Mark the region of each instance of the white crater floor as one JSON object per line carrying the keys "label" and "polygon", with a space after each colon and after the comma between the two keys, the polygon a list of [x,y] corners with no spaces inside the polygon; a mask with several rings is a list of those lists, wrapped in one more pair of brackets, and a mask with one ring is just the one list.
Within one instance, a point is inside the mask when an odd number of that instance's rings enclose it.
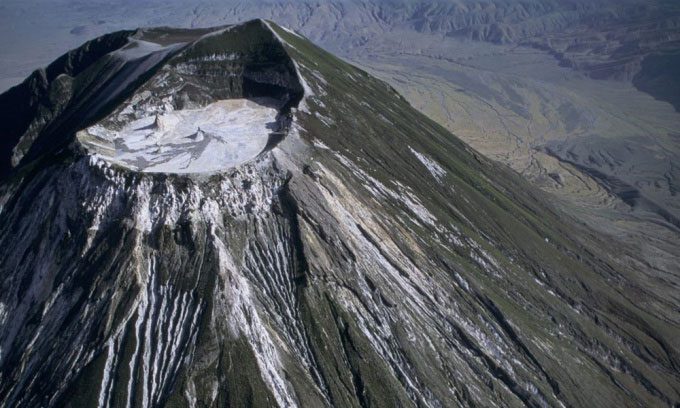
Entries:
{"label": "white crater floor", "polygon": [[78,140],[90,153],[109,161],[137,171],[156,173],[209,173],[235,167],[256,157],[266,147],[270,134],[276,130],[276,117],[278,112],[273,101],[257,101],[244,99],[219,100],[201,109],[181,110],[159,115],[154,115],[135,120],[119,130],[113,130],[100,125],[95,125],[77,133]]}

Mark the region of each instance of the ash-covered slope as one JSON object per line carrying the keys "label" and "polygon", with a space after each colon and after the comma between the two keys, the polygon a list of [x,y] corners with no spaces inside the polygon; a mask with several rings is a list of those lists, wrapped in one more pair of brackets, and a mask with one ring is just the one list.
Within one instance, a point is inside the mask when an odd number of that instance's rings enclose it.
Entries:
{"label": "ash-covered slope", "polygon": [[623,252],[545,204],[543,196],[504,167],[484,159],[414,109],[384,83],[326,53],[292,32],[259,20],[214,30],[157,29],[122,34],[125,43],[99,39],[73,52],[51,74],[39,73],[0,98],[3,105],[30,106],[2,111],[2,180],[0,191],[0,406],[573,406],[672,405],[680,401],[678,293],[652,293],[636,284]]}

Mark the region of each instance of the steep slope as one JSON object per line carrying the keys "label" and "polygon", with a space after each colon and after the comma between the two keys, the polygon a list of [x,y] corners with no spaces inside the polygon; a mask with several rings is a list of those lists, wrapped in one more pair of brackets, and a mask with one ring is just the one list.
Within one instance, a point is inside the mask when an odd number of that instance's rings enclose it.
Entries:
{"label": "steep slope", "polygon": [[[589,225],[638,247],[635,251],[640,260],[653,266],[644,269],[651,273],[677,277],[680,263],[680,232],[671,221],[679,216],[676,187],[678,175],[676,163],[680,160],[680,116],[670,105],[656,101],[636,90],[632,85],[608,80],[598,81],[586,78],[570,69],[560,67],[542,52],[521,47],[496,46],[430,39],[424,36],[400,35],[393,42],[357,50],[351,58],[371,73],[391,83],[411,104],[448,129],[485,156],[509,165],[533,184],[550,193],[563,209],[582,219],[588,219]],[[417,52],[391,53],[393,48],[412,49]]]}
{"label": "steep slope", "polygon": [[[4,111],[0,123],[18,123],[1,135],[13,151],[3,151],[3,180],[0,189],[0,406],[573,406],[672,405],[680,402],[678,291],[652,292],[637,283],[625,252],[548,206],[543,196],[505,167],[485,159],[414,109],[388,85],[328,54],[294,33],[261,20],[209,31],[158,29],[137,32],[80,71],[64,71],[55,80],[76,83],[92,78],[83,97],[64,98],[60,87],[43,86],[70,103],[60,110],[35,110],[34,117],[19,123]],[[235,142],[237,158],[225,153],[212,156],[211,167],[192,167],[222,143]],[[234,111],[236,105],[275,113],[275,118]],[[269,131],[263,149],[253,156],[253,138],[261,140],[263,128]],[[32,98],[30,80],[20,88]],[[258,132],[242,133],[246,123]]]}

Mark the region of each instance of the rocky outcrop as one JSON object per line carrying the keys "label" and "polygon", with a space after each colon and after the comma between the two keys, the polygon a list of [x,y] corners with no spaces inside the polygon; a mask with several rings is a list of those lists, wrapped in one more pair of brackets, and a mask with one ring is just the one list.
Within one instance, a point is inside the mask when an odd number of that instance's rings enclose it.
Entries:
{"label": "rocky outcrop", "polygon": [[0,95],[0,108],[6,115],[1,124],[0,152],[4,155],[0,158],[0,177],[6,176],[12,167],[16,166],[27,153],[40,134],[46,131],[50,124],[66,110],[74,94],[78,94],[86,84],[74,83],[74,77],[81,75],[86,76],[84,72],[107,54],[124,45],[131,32],[117,32],[91,41],[59,58],[46,68],[36,71],[21,84]]}

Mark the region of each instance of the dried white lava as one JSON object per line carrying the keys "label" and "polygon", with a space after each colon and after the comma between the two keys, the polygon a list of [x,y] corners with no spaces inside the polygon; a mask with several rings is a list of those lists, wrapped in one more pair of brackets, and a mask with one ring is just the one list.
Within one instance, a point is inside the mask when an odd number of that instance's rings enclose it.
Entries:
{"label": "dried white lava", "polygon": [[138,171],[154,173],[207,173],[235,167],[257,156],[266,147],[269,135],[275,128],[278,111],[273,100],[230,99],[217,101],[203,108],[173,111],[166,113],[146,116],[129,123],[119,130],[112,129],[96,124],[78,133],[78,140],[89,152],[107,161]]}

